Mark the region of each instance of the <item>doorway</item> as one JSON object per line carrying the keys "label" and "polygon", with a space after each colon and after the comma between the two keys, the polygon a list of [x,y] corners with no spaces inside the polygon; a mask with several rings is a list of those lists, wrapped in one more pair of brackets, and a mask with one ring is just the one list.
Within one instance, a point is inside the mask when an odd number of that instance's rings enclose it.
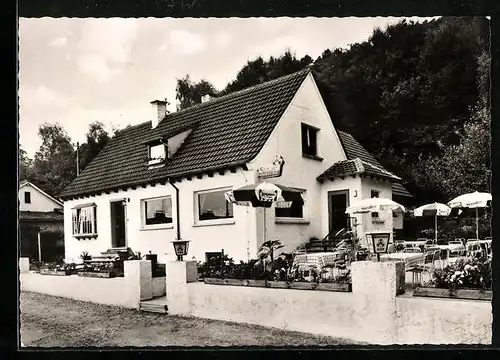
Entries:
{"label": "doorway", "polygon": [[111,228],[112,246],[113,248],[120,247],[126,247],[126,200],[121,200],[119,201],[115,201],[110,203],[111,215]]}
{"label": "doorway", "polygon": [[329,230],[329,237],[333,237],[338,231],[345,228],[348,229],[350,228],[350,219],[349,215],[345,213],[346,209],[349,205],[349,190],[342,190],[338,191],[328,191],[328,208]]}

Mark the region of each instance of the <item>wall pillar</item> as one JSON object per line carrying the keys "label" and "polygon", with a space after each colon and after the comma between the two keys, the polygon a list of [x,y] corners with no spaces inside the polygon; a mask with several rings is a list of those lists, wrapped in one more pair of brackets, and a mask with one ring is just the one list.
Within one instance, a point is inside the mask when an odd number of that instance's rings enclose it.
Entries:
{"label": "wall pillar", "polygon": [[198,276],[197,261],[170,261],[166,263],[166,291],[168,311],[169,314],[190,314],[190,309],[188,288],[187,284],[189,283],[198,281]]}
{"label": "wall pillar", "polygon": [[131,300],[139,306],[139,302],[153,298],[152,275],[151,261],[147,260],[128,260],[124,262],[124,276],[126,280]]}
{"label": "wall pillar", "polygon": [[29,273],[29,258],[25,257],[21,257],[19,260],[19,269],[20,273]]}
{"label": "wall pillar", "polygon": [[356,323],[360,332],[366,332],[368,338],[372,338],[376,344],[391,344],[396,341],[397,331],[397,320],[396,297],[404,288],[404,262],[384,262],[358,261],[351,264],[351,268],[354,314]]}

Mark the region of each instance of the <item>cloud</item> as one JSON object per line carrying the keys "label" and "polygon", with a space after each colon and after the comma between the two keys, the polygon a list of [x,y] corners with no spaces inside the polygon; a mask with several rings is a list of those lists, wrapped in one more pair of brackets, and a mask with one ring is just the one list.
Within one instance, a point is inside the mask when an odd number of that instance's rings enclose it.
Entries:
{"label": "cloud", "polygon": [[50,89],[43,85],[38,85],[37,87],[25,86],[20,86],[19,93],[19,100],[21,108],[27,107],[36,112],[42,108],[47,109],[59,109],[68,107],[72,101],[72,98],[63,94]]}
{"label": "cloud", "polygon": [[114,18],[112,19],[99,19],[85,20],[80,40],[77,46],[79,53],[79,57],[77,60],[77,67],[80,72],[89,76],[100,82],[106,82],[116,75],[120,74],[124,67],[129,61],[131,57],[131,50],[137,35],[137,26],[136,19],[122,19]]}
{"label": "cloud", "polygon": [[83,73],[91,76],[95,80],[100,83],[107,83],[112,78],[122,72],[122,69],[118,68],[114,68],[108,65],[108,63],[104,57],[94,54],[87,54],[79,57],[76,64],[79,71]]}
{"label": "cloud", "polygon": [[67,36],[63,36],[55,39],[50,43],[50,46],[54,47],[58,47],[63,46],[67,43]]}
{"label": "cloud", "polygon": [[224,47],[230,44],[232,39],[231,38],[227,33],[223,32],[218,32],[215,36],[214,40],[215,40],[216,45],[220,47]]}
{"label": "cloud", "polygon": [[[184,55],[190,55],[199,53],[204,52],[207,48],[207,43],[205,37],[199,34],[191,32],[184,30],[175,30],[169,33],[168,40],[174,52],[177,51]],[[160,48],[160,50],[164,51],[167,49],[167,45],[163,44]]]}

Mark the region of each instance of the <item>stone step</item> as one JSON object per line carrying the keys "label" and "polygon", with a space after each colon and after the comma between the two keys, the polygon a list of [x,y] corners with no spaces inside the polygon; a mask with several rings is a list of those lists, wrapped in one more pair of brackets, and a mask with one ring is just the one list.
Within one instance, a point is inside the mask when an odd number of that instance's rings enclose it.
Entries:
{"label": "stone step", "polygon": [[163,313],[167,314],[167,305],[165,304],[151,303],[145,302],[141,302],[140,305],[139,310],[142,311],[146,312]]}

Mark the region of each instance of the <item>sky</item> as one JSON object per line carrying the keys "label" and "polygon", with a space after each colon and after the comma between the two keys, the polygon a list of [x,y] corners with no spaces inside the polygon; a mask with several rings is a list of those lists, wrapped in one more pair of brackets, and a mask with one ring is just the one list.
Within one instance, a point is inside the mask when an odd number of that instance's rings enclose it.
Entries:
{"label": "sky", "polygon": [[[401,20],[395,17],[355,18],[208,18],[204,19],[188,18],[130,18],[102,18],[20,18],[19,23],[19,144],[32,158],[41,143],[37,130],[42,123],[60,123],[74,142],[83,142],[90,123],[100,120],[109,132],[114,127],[121,128],[150,120],[151,100],[167,98],[171,103],[170,110],[175,111],[175,80],[189,74],[193,81],[205,79],[221,91],[247,62],[258,57],[280,56],[288,48],[299,58],[307,54],[315,60],[325,49],[346,48],[351,44],[367,40],[376,27],[384,28]],[[411,17],[406,19],[417,21],[428,19]]]}

